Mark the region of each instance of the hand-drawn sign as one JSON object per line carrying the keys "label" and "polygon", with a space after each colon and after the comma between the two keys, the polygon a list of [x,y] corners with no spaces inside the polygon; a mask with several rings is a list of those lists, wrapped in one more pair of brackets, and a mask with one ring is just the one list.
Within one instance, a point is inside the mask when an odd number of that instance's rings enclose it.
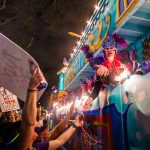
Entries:
{"label": "hand-drawn sign", "polygon": [[17,97],[7,90],[2,87],[0,87],[0,107],[2,111],[2,112],[13,111],[11,110],[16,110],[20,109],[19,103],[18,102]]}
{"label": "hand-drawn sign", "polygon": [[[30,60],[37,66],[38,66],[37,62],[25,51],[20,47],[6,37],[2,34],[0,33],[0,74],[0,86],[1,86],[7,89],[14,94],[20,99],[23,101],[27,100],[26,99],[27,90],[30,78],[31,78],[31,75],[28,61]],[[43,89],[38,92],[38,99],[40,98],[43,93],[45,89]]]}

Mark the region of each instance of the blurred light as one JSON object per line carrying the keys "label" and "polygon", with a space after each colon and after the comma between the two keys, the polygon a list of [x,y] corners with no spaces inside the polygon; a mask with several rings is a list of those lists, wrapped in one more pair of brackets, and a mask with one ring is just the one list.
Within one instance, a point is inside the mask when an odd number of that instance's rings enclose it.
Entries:
{"label": "blurred light", "polygon": [[80,44],[80,41],[78,41],[77,44]]}
{"label": "blurred light", "polygon": [[130,72],[126,69],[124,69],[124,70],[120,75],[115,77],[115,81],[122,81],[123,79],[127,79],[130,74]]}
{"label": "blurred light", "polygon": [[73,58],[73,54],[71,52],[70,56],[71,54],[71,58]]}
{"label": "blurred light", "polygon": [[54,93],[57,93],[57,90],[54,90]]}
{"label": "blurred light", "polygon": [[95,5],[95,9],[97,10],[101,8],[97,5]]}
{"label": "blurred light", "polygon": [[91,21],[87,21],[87,24],[90,25],[91,23]]}
{"label": "blurred light", "polygon": [[82,32],[82,36],[85,36],[85,32]]}
{"label": "blurred light", "polygon": [[58,103],[58,102],[54,103],[53,102],[53,107],[56,107]]}
{"label": "blurred light", "polygon": [[73,50],[76,54],[77,49],[75,48]]}

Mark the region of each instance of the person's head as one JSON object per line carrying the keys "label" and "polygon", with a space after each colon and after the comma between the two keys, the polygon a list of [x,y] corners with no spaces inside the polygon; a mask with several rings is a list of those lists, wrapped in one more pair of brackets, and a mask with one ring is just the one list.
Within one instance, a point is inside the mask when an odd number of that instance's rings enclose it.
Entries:
{"label": "person's head", "polygon": [[6,117],[8,122],[15,122],[15,111],[10,111],[6,112]]}
{"label": "person's head", "polygon": [[107,59],[107,60],[112,62],[113,61],[114,61],[117,50],[116,47],[116,42],[114,38],[110,35],[110,36],[107,37],[103,42],[102,46],[103,48],[104,58]]}
{"label": "person's head", "polygon": [[126,48],[127,46],[127,44],[126,39],[118,34],[114,33],[116,34],[112,34],[110,35],[104,40],[102,45],[105,59],[107,59],[109,61],[114,61],[115,59],[119,60],[119,55],[117,53],[118,50],[121,50]]}
{"label": "person's head", "polygon": [[115,58],[116,54],[116,48],[112,47],[107,47],[103,49],[104,54],[105,58],[106,59],[111,62],[113,62]]}

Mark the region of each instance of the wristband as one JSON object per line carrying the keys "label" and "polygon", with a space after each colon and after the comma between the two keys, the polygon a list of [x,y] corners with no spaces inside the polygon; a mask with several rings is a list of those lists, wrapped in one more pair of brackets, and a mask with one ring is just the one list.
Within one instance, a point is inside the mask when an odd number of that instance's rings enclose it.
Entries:
{"label": "wristband", "polygon": [[74,123],[75,122],[70,121],[69,124],[76,129],[79,127]]}
{"label": "wristband", "polygon": [[37,89],[29,89],[29,87],[27,91],[30,92],[37,92]]}

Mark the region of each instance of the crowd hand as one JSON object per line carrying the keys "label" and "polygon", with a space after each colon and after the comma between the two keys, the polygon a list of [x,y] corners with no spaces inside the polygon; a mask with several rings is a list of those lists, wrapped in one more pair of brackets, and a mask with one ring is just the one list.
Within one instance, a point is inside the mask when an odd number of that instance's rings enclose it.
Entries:
{"label": "crowd hand", "polygon": [[78,115],[75,120],[74,124],[78,127],[82,127],[84,124],[83,117],[81,120],[80,115]]}
{"label": "crowd hand", "polygon": [[109,72],[108,68],[102,65],[96,65],[94,66],[98,69],[97,70],[96,72],[98,76],[103,77],[107,77],[109,73]]}
{"label": "crowd hand", "polygon": [[35,91],[40,84],[44,77],[42,73],[38,67],[36,67],[33,71],[29,84],[29,89],[34,89]]}

